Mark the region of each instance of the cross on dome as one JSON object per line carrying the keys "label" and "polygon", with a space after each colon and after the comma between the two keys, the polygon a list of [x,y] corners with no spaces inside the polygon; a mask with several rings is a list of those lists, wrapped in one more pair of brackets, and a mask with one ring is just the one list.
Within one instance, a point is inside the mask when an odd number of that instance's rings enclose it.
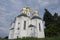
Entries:
{"label": "cross on dome", "polygon": [[33,11],[33,16],[38,16],[38,11],[36,10]]}

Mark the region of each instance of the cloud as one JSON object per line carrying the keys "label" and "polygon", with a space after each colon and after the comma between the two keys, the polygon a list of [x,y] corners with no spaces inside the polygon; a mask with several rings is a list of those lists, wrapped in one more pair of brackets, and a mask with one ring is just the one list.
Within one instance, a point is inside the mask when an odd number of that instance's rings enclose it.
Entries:
{"label": "cloud", "polygon": [[55,12],[59,14],[60,16],[60,7],[59,7],[52,12],[56,13]]}
{"label": "cloud", "polygon": [[43,7],[48,6],[53,4],[57,4],[58,2],[58,0],[38,0],[38,3]]}
{"label": "cloud", "polygon": [[0,37],[4,37],[8,35],[9,31],[7,28],[1,27],[0,28]]}
{"label": "cloud", "polygon": [[38,0],[38,3],[42,6],[46,6],[50,3],[48,1]]}

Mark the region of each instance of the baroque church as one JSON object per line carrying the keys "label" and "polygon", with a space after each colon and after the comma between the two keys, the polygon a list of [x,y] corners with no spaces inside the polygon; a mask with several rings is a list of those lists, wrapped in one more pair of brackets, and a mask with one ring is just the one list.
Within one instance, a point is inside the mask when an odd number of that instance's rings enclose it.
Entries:
{"label": "baroque church", "polygon": [[[44,29],[45,25],[44,27],[45,22],[39,17],[38,12],[39,11],[34,10],[31,14],[30,12],[30,8],[28,7],[24,7],[26,8],[22,8],[20,11],[20,15],[17,16],[11,26],[9,34],[9,39],[13,39],[26,37],[30,37],[41,38],[45,38]],[[32,13],[32,17],[31,15]]]}

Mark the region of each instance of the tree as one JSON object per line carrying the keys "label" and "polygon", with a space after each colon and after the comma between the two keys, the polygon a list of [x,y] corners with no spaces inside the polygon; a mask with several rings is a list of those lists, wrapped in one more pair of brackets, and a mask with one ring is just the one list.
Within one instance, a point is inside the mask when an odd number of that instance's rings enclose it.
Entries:
{"label": "tree", "polygon": [[55,13],[54,16],[54,23],[58,24],[57,25],[57,30],[59,33],[60,35],[60,16],[58,16],[58,13]]}
{"label": "tree", "polygon": [[60,16],[58,16],[57,25],[58,29],[57,29],[59,32],[60,34]]}
{"label": "tree", "polygon": [[57,23],[54,23],[54,22],[50,24],[46,27],[48,27],[50,28],[46,28],[45,31],[46,36],[50,37],[55,36],[57,36],[59,33],[57,25]]}
{"label": "tree", "polygon": [[54,22],[57,22],[58,18],[58,13],[56,13],[52,16],[54,17]]}
{"label": "tree", "polygon": [[7,36],[5,37],[4,38],[4,39],[8,39],[8,36]]}
{"label": "tree", "polygon": [[46,27],[45,32],[46,36],[51,37],[52,36],[56,36],[60,34],[60,16],[58,16],[58,13],[55,13],[53,16],[46,8],[45,10],[45,14],[44,12],[43,20],[45,21],[45,25]]}
{"label": "tree", "polygon": [[45,12],[43,18],[43,19],[45,22],[45,26],[49,25],[52,21],[53,23],[53,17],[51,13],[46,9],[45,8]]}

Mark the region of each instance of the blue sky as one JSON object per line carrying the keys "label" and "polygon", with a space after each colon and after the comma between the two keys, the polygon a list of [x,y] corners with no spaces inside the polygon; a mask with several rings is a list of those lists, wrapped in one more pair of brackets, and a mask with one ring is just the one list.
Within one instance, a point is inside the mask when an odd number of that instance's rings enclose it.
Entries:
{"label": "blue sky", "polygon": [[20,9],[24,7],[29,6],[31,8],[31,12],[33,10],[38,10],[39,12],[39,16],[42,17],[43,17],[44,12],[44,8],[47,8],[53,15],[56,11],[60,16],[60,0],[0,0],[0,37],[4,37],[8,35],[9,33],[9,29],[11,25],[10,25],[13,21],[16,16],[20,14]]}

